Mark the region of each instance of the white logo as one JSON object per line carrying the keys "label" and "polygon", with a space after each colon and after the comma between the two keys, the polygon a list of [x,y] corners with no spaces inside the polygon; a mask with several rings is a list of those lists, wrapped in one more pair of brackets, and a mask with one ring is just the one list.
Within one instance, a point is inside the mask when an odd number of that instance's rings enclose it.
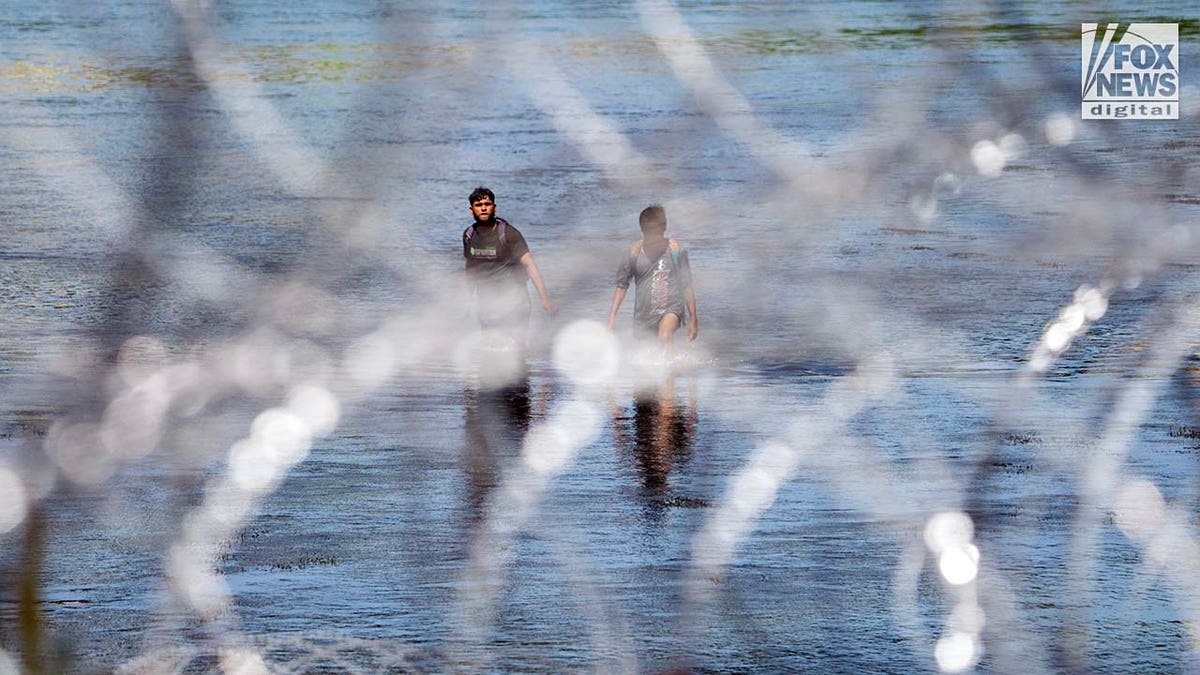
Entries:
{"label": "white logo", "polygon": [[1082,24],[1081,76],[1082,80],[1082,119],[1179,119],[1179,53],[1178,24],[1155,23],[1107,24]]}

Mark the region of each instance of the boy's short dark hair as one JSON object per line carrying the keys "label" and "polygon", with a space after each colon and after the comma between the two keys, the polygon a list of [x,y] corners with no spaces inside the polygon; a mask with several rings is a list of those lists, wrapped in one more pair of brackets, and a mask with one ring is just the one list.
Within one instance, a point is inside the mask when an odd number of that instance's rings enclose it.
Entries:
{"label": "boy's short dark hair", "polygon": [[472,191],[469,197],[469,203],[472,204],[486,196],[488,198],[493,202],[495,202],[495,197],[493,192],[485,186],[479,186]]}
{"label": "boy's short dark hair", "polygon": [[658,204],[653,204],[642,210],[639,216],[639,223],[640,229],[644,232],[648,230],[665,230],[667,225],[667,221],[664,207]]}

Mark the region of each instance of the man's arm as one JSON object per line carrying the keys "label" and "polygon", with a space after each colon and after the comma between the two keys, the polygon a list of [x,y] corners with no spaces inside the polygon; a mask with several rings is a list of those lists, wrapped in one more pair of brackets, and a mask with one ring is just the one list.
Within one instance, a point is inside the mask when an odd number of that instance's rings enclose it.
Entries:
{"label": "man's arm", "polygon": [[690,265],[690,257],[686,249],[674,240],[670,240],[669,245],[671,249],[679,251],[679,264],[685,302],[689,316],[688,329],[688,341],[694,341],[698,334],[698,315]]}
{"label": "man's arm", "polygon": [[619,286],[615,289],[613,297],[607,322],[607,326],[610,331],[614,330],[616,317],[619,309],[627,292],[627,288]]}
{"label": "man's arm", "polygon": [[529,277],[533,283],[541,301],[542,307],[547,314],[553,315],[557,313],[557,307],[553,302],[547,290],[538,268],[530,252],[526,252],[519,259],[520,263],[524,266]]}
{"label": "man's arm", "polygon": [[642,243],[638,240],[630,246],[628,254],[622,258],[618,266],[615,279],[616,287],[614,293],[607,324],[610,332],[614,330],[616,317],[630,284],[634,277],[634,261]]}
{"label": "man's arm", "polygon": [[688,325],[688,337],[689,341],[695,340],[698,334],[698,317],[694,290],[692,285],[687,285],[684,289],[684,294],[688,312],[690,317]]}

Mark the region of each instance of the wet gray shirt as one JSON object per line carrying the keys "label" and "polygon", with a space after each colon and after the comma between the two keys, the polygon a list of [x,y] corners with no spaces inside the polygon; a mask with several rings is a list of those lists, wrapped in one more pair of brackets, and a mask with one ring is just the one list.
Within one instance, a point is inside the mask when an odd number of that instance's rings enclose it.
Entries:
{"label": "wet gray shirt", "polygon": [[665,314],[675,313],[682,323],[687,319],[684,289],[692,285],[692,279],[687,249],[672,240],[676,248],[665,247],[660,255],[648,255],[639,241],[635,246],[637,251],[627,252],[619,265],[615,279],[617,287],[628,289],[631,279],[636,282],[634,313],[635,325],[656,331],[658,324]]}

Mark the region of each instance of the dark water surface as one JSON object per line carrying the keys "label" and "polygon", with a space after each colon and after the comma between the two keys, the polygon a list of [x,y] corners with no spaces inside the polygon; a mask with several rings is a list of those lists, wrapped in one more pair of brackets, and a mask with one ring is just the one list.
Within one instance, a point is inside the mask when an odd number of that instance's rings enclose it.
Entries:
{"label": "dark water surface", "polygon": [[[72,482],[66,466],[38,511],[45,535],[39,606],[50,651],[76,672],[233,672],[221,649],[250,644],[273,672],[938,672],[935,643],[956,629],[955,607],[983,607],[975,669],[987,672],[1195,672],[1200,613],[1195,547],[1197,439],[1195,339],[1163,369],[1153,355],[1196,298],[1194,234],[1163,238],[1196,220],[1195,116],[1172,122],[1078,123],[1079,22],[1111,18],[1181,22],[1184,97],[1194,93],[1196,14],[1179,3],[678,3],[695,42],[754,113],[697,90],[656,44],[635,4],[611,3],[214,2],[217,74],[280,116],[240,118],[197,68],[171,4],[15,1],[0,16],[0,224],[0,389],[5,397],[0,472],[39,452],[48,420],[116,396],[120,380],[93,372],[131,335],[153,336],[178,363],[236,341],[268,345],[246,357],[260,380],[233,379],[177,410],[155,451],[111,466],[111,476]],[[671,234],[690,246],[701,317],[701,340],[685,350],[693,367],[639,389],[628,362],[599,388],[577,384],[554,364],[553,347],[569,324],[605,318],[617,256],[637,237],[636,213],[652,201],[667,204]],[[342,398],[341,419],[236,525],[209,562],[229,590],[230,606],[204,621],[173,592],[171,559],[229,468],[228,450],[296,381],[321,381]],[[533,318],[529,372],[499,388],[481,385],[472,366],[468,316],[456,278],[467,193],[479,183],[496,190],[500,214],[524,232],[562,313]],[[1148,480],[1183,523],[1142,541],[1115,524],[1119,508],[1081,507],[1089,468],[1118,455],[1124,481]],[[1106,310],[1044,374],[1021,378],[1036,345],[1079,287],[1116,279]],[[968,513],[981,559],[978,580],[958,587],[943,580],[921,529],[938,512]],[[22,655],[17,589],[28,541],[19,527],[0,533],[0,654]],[[587,437],[541,484],[528,459],[531,431],[562,428]],[[745,515],[726,565],[703,575],[704,534],[726,514]],[[1013,134],[1021,141],[998,176],[982,175],[971,149]],[[388,346],[345,379],[334,373],[381,334]],[[1155,395],[1138,416],[1122,417],[1121,398],[1146,382]],[[861,375],[879,365],[888,375],[847,414]],[[624,142],[649,168],[644,181],[627,154],[609,165],[601,158]],[[1046,123],[1070,120],[1071,142],[1048,143]],[[497,564],[493,587],[473,582],[480,559]],[[572,125],[591,118],[610,126],[580,135]],[[761,510],[737,510],[768,492]],[[616,336],[630,347],[625,313]]]}

